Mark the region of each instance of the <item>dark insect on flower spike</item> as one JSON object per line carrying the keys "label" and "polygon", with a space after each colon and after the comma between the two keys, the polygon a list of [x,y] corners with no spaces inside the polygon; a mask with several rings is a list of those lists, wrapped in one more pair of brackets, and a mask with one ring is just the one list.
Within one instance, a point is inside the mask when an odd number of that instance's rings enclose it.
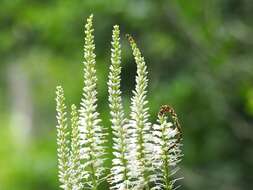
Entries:
{"label": "dark insect on flower spike", "polygon": [[126,34],[126,37],[130,43],[135,43],[134,39],[133,38],[130,34]]}

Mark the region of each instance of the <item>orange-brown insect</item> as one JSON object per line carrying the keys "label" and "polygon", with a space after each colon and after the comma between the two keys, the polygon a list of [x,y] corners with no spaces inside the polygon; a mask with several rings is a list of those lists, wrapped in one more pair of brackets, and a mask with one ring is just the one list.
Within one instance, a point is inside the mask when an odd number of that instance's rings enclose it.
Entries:
{"label": "orange-brown insect", "polygon": [[134,39],[133,38],[130,34],[126,34],[126,36],[129,42],[131,43],[135,43]]}
{"label": "orange-brown insect", "polygon": [[[158,114],[161,117],[165,115],[167,113],[169,113],[173,121],[174,126],[176,127],[178,131],[177,142],[178,144],[180,140],[181,140],[182,136],[182,129],[178,119],[177,115],[175,111],[171,106],[167,105],[162,105]],[[170,147],[170,149],[174,147],[176,145],[172,145],[174,146]]]}

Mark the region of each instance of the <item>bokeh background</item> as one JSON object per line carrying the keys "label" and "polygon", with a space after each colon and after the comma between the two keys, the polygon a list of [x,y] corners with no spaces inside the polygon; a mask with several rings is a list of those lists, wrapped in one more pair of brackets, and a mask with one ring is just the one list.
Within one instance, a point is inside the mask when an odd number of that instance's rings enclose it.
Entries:
{"label": "bokeh background", "polygon": [[45,0],[1,0],[0,5],[0,190],[58,190],[56,148],[55,109],[55,86],[61,84],[65,89],[68,107],[72,103],[80,103],[83,81],[82,69],[84,34],[84,21],[90,13],[94,14],[99,98],[99,109],[105,127],[109,127],[108,96],[106,83],[110,64],[110,45],[112,25],[117,24],[121,26],[123,52],[122,89],[124,96],[124,104],[127,111],[132,90],[134,86],[135,64],[124,34],[131,33],[136,39],[146,59],[149,72],[149,95],[151,120],[155,121],[160,105],[169,104],[175,108],[180,118],[184,134],[184,156],[180,173],[185,179],[180,182],[185,190],[251,190],[253,186],[253,0],[247,0],[148,0]]}

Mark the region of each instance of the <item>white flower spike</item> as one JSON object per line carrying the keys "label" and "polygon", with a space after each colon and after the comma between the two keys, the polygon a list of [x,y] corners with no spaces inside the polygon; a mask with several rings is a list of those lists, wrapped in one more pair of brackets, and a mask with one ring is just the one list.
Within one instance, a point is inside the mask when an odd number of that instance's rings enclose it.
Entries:
{"label": "white flower spike", "polygon": [[84,57],[84,78],[83,97],[81,102],[79,126],[81,143],[81,160],[83,164],[83,176],[85,180],[85,187],[95,190],[99,184],[102,180],[105,170],[104,164],[105,154],[105,149],[104,145],[105,141],[105,133],[100,123],[99,115],[96,110],[97,106],[97,94],[96,85],[97,79],[96,75],[95,62],[96,64],[94,50],[95,50],[93,30],[94,31],[92,24],[93,20],[93,14],[87,19],[87,23],[85,26],[85,34]]}
{"label": "white flower spike", "polygon": [[[181,127],[174,109],[166,105],[167,106],[162,106],[158,115],[158,124],[153,124],[153,140],[154,144],[153,159],[153,165],[157,172],[155,175],[155,181],[156,185],[154,189],[161,189],[168,190],[177,189],[173,187],[175,183],[178,179],[173,179],[172,176],[178,169],[177,165],[181,160],[182,154],[180,149],[182,145],[181,142],[182,138],[182,134]],[[171,117],[173,122],[168,122],[168,116],[165,115],[169,113]]]}
{"label": "white flower spike", "polygon": [[80,141],[80,134],[78,126],[78,114],[76,106],[73,104],[71,107],[71,126],[72,130],[71,137],[71,153],[70,157],[71,161],[70,165],[71,173],[71,177],[72,189],[75,190],[81,190],[83,185],[82,184],[82,170],[80,156],[80,150],[81,146]]}
{"label": "white flower spike", "polygon": [[70,155],[69,144],[68,136],[69,136],[67,121],[66,109],[64,93],[63,89],[61,86],[57,86],[56,89],[56,98],[57,124],[56,129],[57,127],[57,141],[58,149],[57,147],[58,157],[58,162],[59,180],[61,184],[60,187],[65,190],[71,190],[70,170],[69,155]]}
{"label": "white flower spike", "polygon": [[135,163],[137,168],[136,172],[137,178],[135,182],[138,189],[143,188],[149,189],[150,181],[152,181],[151,176],[153,169],[151,165],[152,161],[151,153],[152,145],[150,141],[151,137],[151,125],[149,121],[148,106],[147,107],[148,102],[146,99],[148,82],[147,75],[148,74],[146,65],[143,57],[133,38],[129,35],[127,35],[130,45],[132,49],[134,58],[137,66],[137,74],[135,80],[136,84],[135,89],[133,92],[133,96],[131,99],[131,112],[130,117],[131,117],[129,125],[132,131],[132,146],[131,148],[134,155],[133,157],[137,160],[132,160],[132,163]]}
{"label": "white flower spike", "polygon": [[[148,103],[146,99],[148,83],[147,74],[147,68],[143,57],[133,38],[129,35],[127,35],[137,67],[136,83],[131,100],[130,115],[129,120],[125,115],[123,107],[120,87],[121,59],[120,31],[117,25],[113,27],[111,55],[111,63],[108,83],[108,96],[111,120],[111,127],[113,136],[111,140],[113,142],[112,151],[112,166],[110,169],[110,175],[107,175],[107,168],[105,167],[106,153],[107,134],[101,124],[97,110],[97,81],[95,65],[95,50],[93,30],[93,16],[91,15],[87,20],[85,27],[84,66],[84,80],[83,95],[80,107],[79,114],[75,105],[71,105],[71,127],[68,129],[68,124],[67,113],[63,88],[58,85],[56,89],[57,135],[58,174],[61,188],[65,190],[100,190],[105,188],[100,188],[100,184],[108,181],[110,190],[176,190],[175,182],[181,178],[175,179],[173,176],[178,169],[178,164],[181,160],[182,154],[181,150],[182,130],[174,109],[169,106],[162,106],[158,114],[158,123],[153,125],[149,122]],[[69,132],[71,129],[71,137]]]}
{"label": "white flower spike", "polygon": [[111,176],[109,180],[112,185],[110,189],[123,190],[129,190],[129,178],[128,174],[130,169],[127,157],[129,153],[127,145],[127,129],[126,120],[124,116],[124,112],[122,104],[120,85],[121,61],[121,52],[120,37],[120,33],[119,26],[115,25],[113,28],[111,56],[111,63],[109,77],[108,85],[109,97],[109,104],[111,116],[112,129],[113,133],[113,153],[114,157],[112,161]]}

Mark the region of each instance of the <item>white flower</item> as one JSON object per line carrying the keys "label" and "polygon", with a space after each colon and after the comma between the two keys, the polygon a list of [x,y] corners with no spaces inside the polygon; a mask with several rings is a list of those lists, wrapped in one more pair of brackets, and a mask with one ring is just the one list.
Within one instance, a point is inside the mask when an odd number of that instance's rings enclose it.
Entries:
{"label": "white flower", "polygon": [[111,175],[110,182],[112,184],[111,189],[121,189],[127,190],[129,181],[129,162],[127,158],[129,154],[129,149],[127,140],[128,130],[128,125],[125,124],[127,120],[124,117],[124,113],[122,104],[120,86],[121,60],[121,56],[120,33],[119,26],[115,25],[113,29],[111,55],[111,62],[108,85],[109,99],[109,103],[111,118],[113,134],[113,153],[114,157],[112,161]]}
{"label": "white flower", "polygon": [[69,159],[70,151],[68,146],[69,144],[68,136],[69,136],[67,121],[67,119],[64,93],[63,89],[61,86],[57,86],[56,91],[56,101],[57,121],[57,127],[56,125],[57,131],[57,141],[58,149],[57,147],[58,157],[58,162],[59,180],[61,184],[60,187],[65,190],[71,190],[70,167],[69,169],[70,164]]}
{"label": "white flower", "polygon": [[178,170],[177,165],[181,160],[182,155],[180,150],[181,145],[180,143],[181,139],[177,139],[180,137],[180,132],[176,126],[172,123],[167,121],[168,118],[164,116],[158,116],[158,124],[153,124],[153,140],[154,144],[153,153],[153,166],[157,172],[154,176],[154,182],[156,183],[156,187],[153,189],[162,189],[169,190],[173,189],[175,182],[179,179],[172,179],[172,175]]}
{"label": "white flower", "polygon": [[71,108],[71,126],[72,130],[71,137],[71,153],[70,157],[71,161],[70,166],[70,170],[71,174],[70,175],[71,179],[72,187],[73,190],[81,190],[83,185],[82,184],[82,168],[80,158],[80,150],[81,146],[80,141],[80,134],[78,126],[78,116],[77,109],[75,105],[72,105]]}
{"label": "white flower", "polygon": [[85,32],[84,59],[84,78],[83,97],[81,103],[79,123],[80,136],[81,148],[81,160],[83,164],[83,175],[86,179],[86,183],[85,187],[88,188],[96,189],[101,181],[105,171],[104,162],[105,149],[104,145],[105,141],[105,133],[100,123],[99,115],[96,111],[97,106],[96,102],[97,102],[96,94],[97,96],[96,85],[97,80],[96,76],[95,61],[95,56],[94,49],[95,49],[93,32],[92,23],[93,17],[92,15],[87,19],[87,23],[85,26]]}
{"label": "white flower", "polygon": [[135,170],[134,174],[139,175],[133,183],[136,183],[138,188],[145,188],[143,187],[149,188],[149,184],[152,171],[151,162],[152,162],[150,146],[150,133],[151,125],[148,120],[149,120],[148,108],[147,103],[146,96],[147,92],[146,90],[148,83],[147,74],[147,68],[144,59],[141,54],[141,53],[132,37],[128,34],[128,39],[130,43],[133,53],[134,57],[137,67],[137,74],[135,80],[136,84],[135,89],[133,92],[133,96],[131,99],[131,111],[129,124],[131,129],[132,134],[131,138],[132,154],[133,154],[132,158],[135,159]]}
{"label": "white flower", "polygon": [[[158,115],[158,123],[152,125],[149,121],[149,112],[148,101],[146,100],[148,83],[147,74],[147,68],[143,57],[135,42],[132,37],[128,35],[128,39],[130,44],[137,67],[136,83],[131,100],[131,110],[129,118],[125,117],[122,101],[120,88],[121,60],[120,29],[116,24],[113,28],[111,55],[111,63],[108,83],[108,95],[111,119],[112,139],[113,143],[112,148],[112,166],[110,170],[110,177],[106,176],[105,157],[106,148],[105,146],[107,135],[100,123],[101,123],[97,109],[97,94],[96,85],[97,81],[95,65],[95,51],[92,21],[94,16],[90,15],[85,26],[84,65],[84,79],[83,96],[80,105],[79,115],[74,104],[71,108],[71,144],[69,141],[69,133],[64,94],[62,87],[58,86],[56,90],[57,130],[57,146],[59,179],[61,188],[65,190],[79,190],[88,189],[97,190],[100,183],[107,179],[110,184],[110,189],[115,190],[141,190],[145,189],[156,190],[169,190],[176,189],[174,184],[179,179],[173,179],[173,175],[178,169],[177,165],[180,161],[182,156],[181,149],[181,128],[174,110],[167,106],[162,107]],[[173,122],[168,122],[168,118],[163,114],[169,113]]]}

